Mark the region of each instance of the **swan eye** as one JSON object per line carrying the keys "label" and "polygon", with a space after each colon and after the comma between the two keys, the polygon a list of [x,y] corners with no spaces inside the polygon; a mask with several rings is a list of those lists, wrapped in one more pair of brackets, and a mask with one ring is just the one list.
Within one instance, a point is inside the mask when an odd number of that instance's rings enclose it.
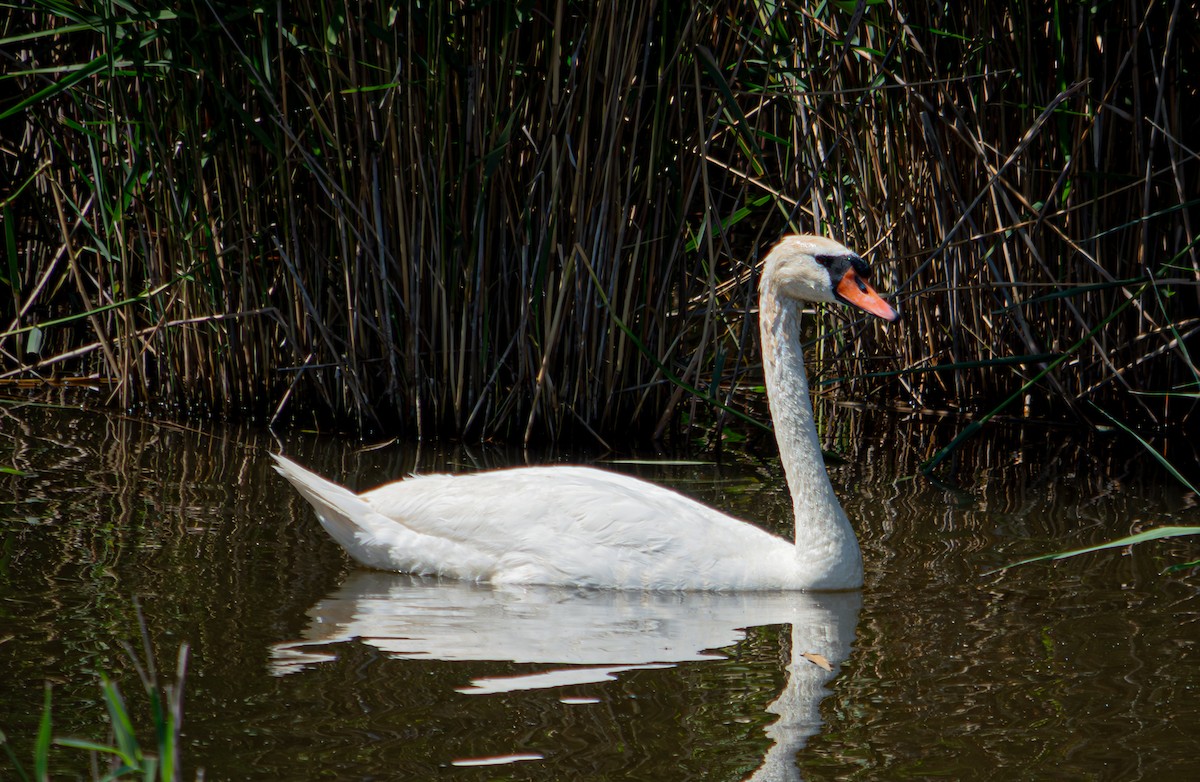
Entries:
{"label": "swan eye", "polygon": [[813,257],[821,267],[829,268],[834,261],[837,260],[837,256],[823,255],[817,255]]}
{"label": "swan eye", "polygon": [[871,276],[871,269],[863,259],[857,256],[850,257],[851,266],[861,280],[869,280]]}

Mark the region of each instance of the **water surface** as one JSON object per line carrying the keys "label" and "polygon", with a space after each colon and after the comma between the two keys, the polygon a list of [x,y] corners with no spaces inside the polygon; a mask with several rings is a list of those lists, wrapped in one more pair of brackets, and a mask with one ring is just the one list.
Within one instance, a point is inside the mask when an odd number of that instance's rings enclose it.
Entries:
{"label": "water surface", "polygon": [[[63,409],[0,406],[0,464],[21,474],[0,475],[0,725],[22,757],[30,757],[45,681],[53,682],[55,734],[103,740],[106,726],[95,677],[103,670],[119,679],[135,710],[144,707],[122,642],[140,643],[131,600],[140,601],[162,669],[171,669],[180,642],[191,645],[184,709],[184,764],[211,779],[969,779],[1189,779],[1200,747],[1200,607],[1193,573],[1161,571],[1197,555],[1189,538],[987,574],[1004,563],[1046,551],[1082,546],[1159,524],[1200,524],[1196,504],[1136,448],[1116,441],[1083,441],[1071,430],[1000,430],[965,451],[949,487],[913,477],[918,464],[953,436],[955,425],[830,409],[826,446],[848,458],[830,472],[863,544],[868,584],[848,595],[671,595],[544,589],[508,590],[358,570],[326,537],[309,510],[269,468],[267,451],[277,449],[360,490],[414,471],[461,471],[562,458],[493,449],[395,446],[366,452],[340,439],[215,426],[196,429]],[[787,531],[789,507],[781,471],[768,449],[765,456],[730,455],[721,464],[608,466],[670,485],[777,531]],[[60,748],[55,756],[61,776],[87,772],[80,752]]]}

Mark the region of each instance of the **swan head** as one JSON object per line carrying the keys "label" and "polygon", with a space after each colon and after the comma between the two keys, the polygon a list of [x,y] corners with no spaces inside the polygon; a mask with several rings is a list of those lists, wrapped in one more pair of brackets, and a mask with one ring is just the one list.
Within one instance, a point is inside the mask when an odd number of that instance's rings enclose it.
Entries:
{"label": "swan head", "polygon": [[870,267],[861,257],[840,243],[825,237],[810,235],[790,235],[780,240],[770,252],[764,262],[763,285],[774,287],[779,294],[789,298],[804,301],[848,304],[889,321],[895,321],[900,315],[869,285]]}

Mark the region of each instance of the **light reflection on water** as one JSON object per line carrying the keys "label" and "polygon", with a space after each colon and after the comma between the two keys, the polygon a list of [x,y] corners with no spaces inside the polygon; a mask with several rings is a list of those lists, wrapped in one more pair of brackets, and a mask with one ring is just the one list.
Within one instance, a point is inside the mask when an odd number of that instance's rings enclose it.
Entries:
{"label": "light reflection on water", "polygon": [[[860,593],[810,595],[796,594],[648,593],[539,587],[501,588],[365,571],[354,571],[343,584],[309,611],[309,622],[300,640],[277,643],[272,649],[272,672],[278,675],[302,675],[307,668],[336,661],[339,646],[355,641],[369,645],[396,659],[427,659],[447,661],[498,661],[530,665],[527,674],[477,677],[454,691],[477,696],[569,687],[575,694],[593,692],[584,685],[603,684],[631,671],[664,670],[680,663],[726,659],[711,650],[735,646],[745,638],[742,628],[787,624],[791,629],[792,658],[782,693],[764,710],[777,717],[765,732],[774,744],[751,779],[783,779],[795,777],[794,755],[820,726],[819,705],[838,666],[848,654],[861,601]],[[830,664],[824,668],[804,658],[803,654],[818,655]],[[533,747],[552,753],[556,747]]]}
{"label": "light reflection on water", "polygon": [[[1126,445],[1074,442],[1070,432],[1031,429],[975,442],[956,466],[957,489],[912,478],[917,464],[953,435],[942,425],[916,425],[832,409],[826,445],[852,458],[831,473],[863,543],[868,585],[839,610],[841,596],[682,596],[536,590],[508,591],[355,570],[268,464],[266,451],[280,448],[326,475],[361,489],[412,471],[460,471],[519,463],[521,453],[468,448],[356,450],[348,443],[297,434],[278,442],[260,432],[222,427],[188,429],[70,411],[0,406],[0,464],[22,473],[0,476],[0,649],[0,727],[28,758],[46,679],[55,682],[55,734],[101,739],[105,728],[94,675],[103,670],[119,676],[136,704],[135,677],[119,645],[138,636],[129,600],[141,600],[163,668],[183,639],[193,648],[185,700],[184,763],[214,779],[390,778],[627,779],[744,779],[754,774],[811,779],[927,777],[1173,779],[1193,773],[1200,714],[1199,604],[1192,575],[1159,571],[1197,555],[1187,538],[982,576],[999,565],[1041,552],[1085,545],[1161,524],[1199,523],[1194,500]],[[733,455],[723,465],[611,466],[663,482],[779,531],[789,524],[786,491],[774,458]],[[86,770],[78,754],[59,749],[60,771]],[[818,650],[835,664],[831,675],[798,656]]]}

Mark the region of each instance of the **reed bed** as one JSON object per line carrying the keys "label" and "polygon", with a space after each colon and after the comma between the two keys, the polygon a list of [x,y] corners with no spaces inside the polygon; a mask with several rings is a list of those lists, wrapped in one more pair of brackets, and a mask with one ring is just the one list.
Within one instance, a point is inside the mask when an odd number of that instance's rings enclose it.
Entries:
{"label": "reed bed", "polygon": [[1133,0],[1094,6],[1053,2],[1004,8],[981,2],[905,9],[895,4],[737,2],[626,4],[600,2],[365,4],[312,0],[254,8],[223,1],[144,5],[36,0],[0,10],[0,60],[9,97],[0,101],[4,257],[0,274],[0,382],[85,383],[105,388],[112,403],[199,414],[342,422],[359,430],[512,439],[645,438],[719,430],[745,409],[762,418],[753,315],[755,264],[782,231],[826,232],[867,254],[907,318],[896,328],[846,318],[818,327],[812,362],[821,384],[845,397],[972,412],[1096,418],[1095,406],[1129,421],[1175,426],[1196,419],[1199,255],[1195,3]]}

